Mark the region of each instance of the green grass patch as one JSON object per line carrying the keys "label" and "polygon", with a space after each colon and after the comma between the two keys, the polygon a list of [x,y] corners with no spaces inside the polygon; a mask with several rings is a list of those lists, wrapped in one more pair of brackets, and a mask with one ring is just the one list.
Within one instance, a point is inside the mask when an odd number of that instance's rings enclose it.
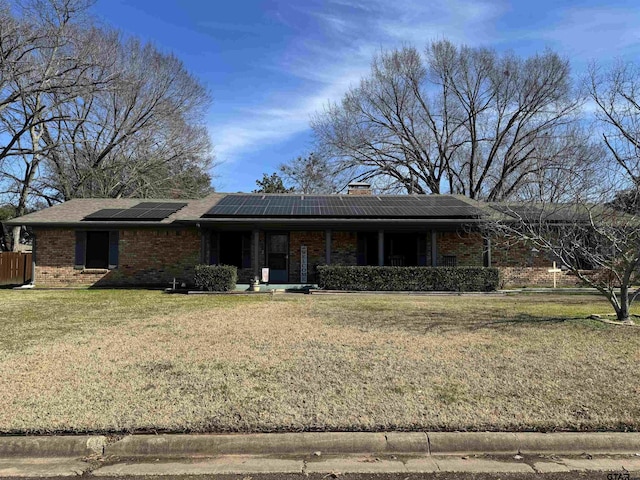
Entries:
{"label": "green grass patch", "polygon": [[173,431],[237,432],[348,430],[640,430],[640,370],[640,328],[613,326],[585,318],[592,313],[608,313],[610,308],[602,297],[583,295],[469,296],[316,296],[312,295],[194,296],[167,295],[156,291],[88,290],[80,291],[0,291],[4,313],[0,327],[0,433]]}
{"label": "green grass patch", "polygon": [[[76,336],[83,333],[90,334],[97,329],[150,318],[175,315],[212,308],[231,308],[245,303],[260,302],[262,298],[243,296],[197,296],[169,295],[153,290],[130,290],[80,289],[78,290],[36,290],[26,291],[0,290],[0,303],[3,315],[0,319],[0,351],[9,352],[46,344],[66,335]],[[160,327],[162,323],[146,325],[149,328]]]}

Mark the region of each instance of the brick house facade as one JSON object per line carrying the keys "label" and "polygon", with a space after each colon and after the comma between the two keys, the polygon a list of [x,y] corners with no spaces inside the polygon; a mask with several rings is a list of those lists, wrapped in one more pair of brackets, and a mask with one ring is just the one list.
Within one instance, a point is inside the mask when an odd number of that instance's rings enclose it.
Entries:
{"label": "brick house facade", "polygon": [[76,230],[66,229],[33,229],[36,240],[36,261],[35,285],[50,287],[83,286],[138,286],[169,285],[174,278],[179,282],[191,282],[193,277],[193,267],[200,262],[200,240],[198,232],[194,229],[166,229],[119,229],[118,254],[118,265],[114,268],[85,268],[76,264],[75,254],[77,241]]}
{"label": "brick house facade", "polygon": [[[501,269],[502,286],[552,286],[553,276],[548,272],[553,260],[522,244],[510,245],[497,240],[484,238],[470,220],[442,217],[448,212],[447,208],[468,209],[468,201],[445,196],[420,196],[429,205],[424,218],[403,217],[401,208],[399,218],[368,216],[365,207],[360,208],[360,217],[354,218],[269,216],[252,218],[227,213],[223,217],[207,215],[221,202],[234,195],[213,194],[207,198],[178,204],[174,201],[143,202],[133,199],[97,199],[75,200],[15,219],[13,223],[30,226],[34,233],[35,285],[49,287],[86,286],[169,286],[174,279],[179,283],[192,284],[194,267],[198,264],[232,264],[238,267],[239,282],[244,283],[261,274],[263,267],[270,268],[271,283],[316,283],[317,265],[492,266]],[[383,205],[415,198],[407,196],[373,197],[367,189],[358,187],[349,195],[320,197],[278,196],[297,204],[319,198],[328,204],[348,205],[347,198]],[[163,218],[146,220],[156,207],[164,211],[172,205],[176,208]],[[559,285],[576,285],[576,278],[563,272],[557,278]],[[275,198],[268,195],[243,195],[256,204]],[[116,216],[103,219],[99,212]],[[135,211],[136,215],[126,219],[129,211]],[[230,212],[240,211],[232,204]],[[320,207],[307,207],[321,213]],[[416,206],[407,209],[415,213]]]}
{"label": "brick house facade", "polygon": [[[110,269],[80,268],[75,264],[76,230],[59,228],[39,228],[34,230],[37,245],[35,282],[38,286],[53,287],[84,286],[168,286],[175,278],[178,283],[192,283],[194,265],[203,263],[201,249],[203,233],[195,229],[180,228],[147,229],[120,229],[119,234],[117,267]],[[553,276],[548,271],[552,261],[520,245],[514,246],[493,246],[491,265],[500,268],[502,287],[549,286],[553,284]],[[461,230],[436,232],[437,265],[445,265],[454,257],[457,266],[487,266],[487,243],[480,234]],[[287,283],[301,283],[301,247],[305,246],[307,253],[307,283],[316,283],[316,266],[326,264],[327,231],[289,231],[289,259]],[[330,264],[358,265],[358,232],[331,231]],[[574,286],[580,283],[575,276],[563,272],[556,277],[559,286]],[[265,233],[259,232],[259,265],[266,265]],[[252,267],[238,269],[239,282],[246,283],[255,275]],[[427,264],[432,265],[432,235],[425,233],[427,248]]]}

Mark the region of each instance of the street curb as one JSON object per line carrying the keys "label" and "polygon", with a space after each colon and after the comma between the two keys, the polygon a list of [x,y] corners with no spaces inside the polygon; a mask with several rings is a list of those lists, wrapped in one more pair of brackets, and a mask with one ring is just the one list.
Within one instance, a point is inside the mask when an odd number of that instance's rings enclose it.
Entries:
{"label": "street curb", "polygon": [[407,432],[365,433],[328,432],[322,433],[231,434],[226,435],[133,435],[105,446],[105,455],[122,456],[166,456],[243,454],[248,455],[308,455],[318,452],[325,454],[359,454],[364,453],[395,454],[446,455],[464,454],[549,453],[580,454],[585,452],[619,454],[640,452],[640,433],[561,433],[449,432]]}
{"label": "street curb", "polygon": [[574,433],[569,432],[556,434],[532,433],[516,433],[520,453],[553,453],[564,454],[579,453],[602,454],[633,454],[640,453],[640,433],[633,432],[623,433]]}
{"label": "street curb", "polygon": [[422,455],[507,454],[521,453],[526,454],[633,454],[640,453],[640,433],[572,433],[444,432],[404,432],[370,433],[327,432],[319,433],[229,434],[192,434],[128,435],[119,440],[108,442],[105,436],[66,436],[0,437],[0,457],[84,457],[89,455],[124,457],[191,457],[225,455],[311,455],[319,452],[323,455],[374,454]]}
{"label": "street curb", "polygon": [[329,432],[325,433],[296,433],[209,435],[133,435],[105,446],[105,455],[124,456],[165,456],[243,454],[250,455],[277,455],[312,454],[317,451],[326,454],[347,454],[372,453],[437,455],[470,454],[547,453],[580,454],[585,452],[597,454],[640,453],[640,433],[573,433],[437,432],[418,432],[358,433]]}
{"label": "street curb", "polygon": [[328,454],[352,454],[366,452],[380,452],[386,450],[387,442],[384,433],[353,433],[329,432],[327,433],[297,433],[218,435],[135,435],[126,437],[105,447],[105,455],[122,456],[178,456],[191,455],[195,456],[206,455],[269,455],[312,454],[317,451]]}
{"label": "street curb", "polygon": [[103,456],[107,439],[105,436],[12,436],[8,437],[0,437],[0,458],[11,457],[71,457],[76,458],[94,455]]}

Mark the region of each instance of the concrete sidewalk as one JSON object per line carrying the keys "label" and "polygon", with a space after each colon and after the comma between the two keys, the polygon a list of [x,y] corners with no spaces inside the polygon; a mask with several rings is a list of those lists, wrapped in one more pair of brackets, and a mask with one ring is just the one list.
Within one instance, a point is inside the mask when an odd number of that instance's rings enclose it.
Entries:
{"label": "concrete sidewalk", "polygon": [[313,474],[326,474],[334,477],[346,474],[367,474],[371,475],[416,473],[427,474],[447,473],[494,474],[523,474],[544,476],[556,473],[585,472],[614,472],[623,476],[617,478],[640,478],[640,457],[634,456],[517,456],[373,456],[369,455],[325,456],[320,454],[315,456],[295,457],[234,455],[173,459],[146,459],[94,458],[88,457],[83,459],[61,458],[0,458],[0,477],[18,477],[22,478],[79,476],[120,478],[124,477],[218,475],[250,475],[283,474],[306,476]]}

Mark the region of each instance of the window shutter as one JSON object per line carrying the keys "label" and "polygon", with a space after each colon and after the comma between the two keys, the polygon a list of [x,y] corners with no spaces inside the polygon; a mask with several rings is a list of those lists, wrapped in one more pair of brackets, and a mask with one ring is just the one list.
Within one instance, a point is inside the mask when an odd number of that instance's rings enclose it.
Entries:
{"label": "window shutter", "polygon": [[110,269],[117,268],[118,264],[119,248],[119,231],[109,231],[109,255],[108,268]]}
{"label": "window shutter", "polygon": [[85,264],[86,250],[86,231],[76,231],[75,256],[75,269],[83,269]]}

